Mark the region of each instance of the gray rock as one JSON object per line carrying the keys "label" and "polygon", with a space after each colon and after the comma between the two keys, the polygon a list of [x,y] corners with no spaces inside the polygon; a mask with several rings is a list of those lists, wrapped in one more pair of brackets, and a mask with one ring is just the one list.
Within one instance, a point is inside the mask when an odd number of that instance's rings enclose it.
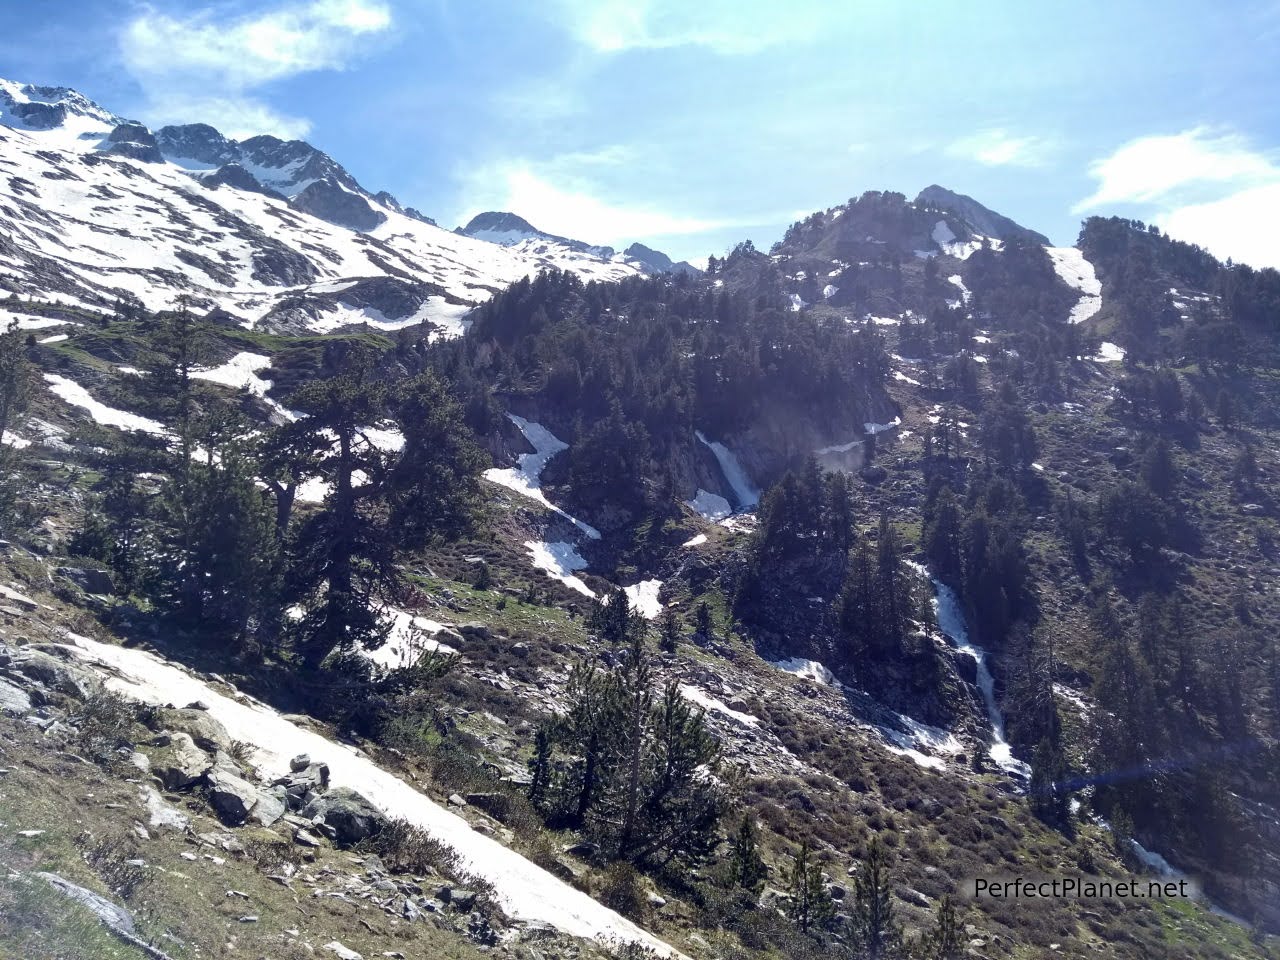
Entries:
{"label": "gray rock", "polygon": [[479,622],[466,622],[468,623],[459,624],[456,629],[462,638],[472,640],[487,640],[491,639],[493,635],[490,627],[486,624]]}
{"label": "gray rock", "polygon": [[437,898],[451,907],[460,911],[470,911],[475,905],[478,895],[477,891],[462,887],[444,886],[437,891]]}
{"label": "gray rock", "polygon": [[205,711],[189,707],[185,709],[163,710],[157,715],[157,723],[161,729],[185,733],[202,749],[212,752],[229,745],[231,738],[225,727]]}
{"label": "gray rock", "polygon": [[298,773],[303,771],[311,765],[311,760],[308,754],[301,754],[294,757],[290,762],[290,766],[291,772]]}
{"label": "gray rock", "polygon": [[77,567],[57,567],[56,573],[72,582],[86,593],[98,595],[111,595],[114,591],[114,583],[109,572],[100,570]]}
{"label": "gray rock", "polygon": [[335,940],[324,945],[322,949],[336,955],[339,960],[364,960],[363,955],[346,947],[340,942]]}
{"label": "gray rock", "polygon": [[229,825],[239,825],[246,820],[259,799],[258,791],[252,784],[222,768],[216,768],[208,774],[209,800],[223,821]]}
{"label": "gray rock", "polygon": [[252,820],[264,827],[270,827],[281,819],[286,811],[286,793],[282,787],[273,787],[268,790],[260,790],[250,815]]}
{"label": "gray rock", "polygon": [[302,811],[303,816],[315,820],[319,818],[333,833],[334,842],[340,846],[351,846],[380,832],[387,823],[387,818],[364,797],[355,791],[345,788],[339,788],[327,794],[314,798]]}
{"label": "gray rock", "polygon": [[302,828],[296,828],[294,834],[294,841],[299,845],[313,849],[321,848],[323,842],[312,833]]}
{"label": "gray rock", "polygon": [[0,678],[0,712],[16,714],[24,714],[32,709],[32,702],[30,696],[22,689]]}
{"label": "gray rock", "polygon": [[188,734],[181,732],[164,732],[143,749],[150,762],[153,775],[157,777],[167,790],[181,790],[190,788],[202,779],[213,766],[211,758],[197,746]]}

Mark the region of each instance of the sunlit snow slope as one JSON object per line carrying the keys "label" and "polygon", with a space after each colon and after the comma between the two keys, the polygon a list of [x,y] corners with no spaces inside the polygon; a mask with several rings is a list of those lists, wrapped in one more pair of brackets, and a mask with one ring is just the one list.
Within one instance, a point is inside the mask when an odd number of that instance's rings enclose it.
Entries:
{"label": "sunlit snow slope", "polygon": [[200,124],[153,132],[115,116],[73,91],[0,81],[0,297],[9,292],[107,308],[122,295],[131,295],[151,309],[171,307],[182,294],[204,309],[220,307],[246,326],[266,320],[290,330],[326,332],[344,324],[365,322],[384,329],[427,320],[457,334],[464,311],[514,281],[551,266],[573,271],[588,279],[612,280],[639,273],[637,266],[547,244],[536,252],[503,246],[442,230],[386,194],[368,194],[333,160],[305,143],[262,137],[237,143]]}

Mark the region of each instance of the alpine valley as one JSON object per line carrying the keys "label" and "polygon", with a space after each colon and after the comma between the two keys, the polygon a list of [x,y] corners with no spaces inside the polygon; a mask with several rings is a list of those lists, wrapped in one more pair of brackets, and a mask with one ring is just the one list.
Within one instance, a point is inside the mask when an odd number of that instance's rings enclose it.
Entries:
{"label": "alpine valley", "polygon": [[[484,212],[456,231],[364,184],[311,144],[263,136],[237,141],[200,122],[151,130],[66,89],[0,80],[0,692],[0,956],[36,960],[168,958],[795,958],[1272,957],[1280,942],[1280,273],[1225,262],[1134,220],[1092,217],[1069,248],[937,184],[914,197],[873,189],[795,222],[768,252],[746,241],[693,265],[636,242],[622,251],[541,231],[514,212]],[[1185,897],[1015,900],[973,896],[975,880],[1187,881]]]}

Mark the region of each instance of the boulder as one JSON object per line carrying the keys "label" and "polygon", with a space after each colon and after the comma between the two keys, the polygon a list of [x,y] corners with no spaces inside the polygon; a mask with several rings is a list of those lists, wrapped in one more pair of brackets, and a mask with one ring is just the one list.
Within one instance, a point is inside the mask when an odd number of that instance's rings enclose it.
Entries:
{"label": "boulder", "polygon": [[210,802],[225,824],[232,825],[242,824],[249,816],[260,798],[257,788],[242,778],[230,772],[223,767],[217,767],[208,774],[207,780]]}
{"label": "boulder", "polygon": [[152,772],[167,790],[183,790],[192,787],[206,775],[213,766],[210,756],[199,748],[188,734],[176,731],[166,731],[142,748],[150,762]]}
{"label": "boulder", "polygon": [[380,832],[387,823],[387,818],[364,797],[355,791],[345,788],[339,788],[327,794],[314,798],[302,811],[303,816],[322,821],[332,832],[334,843],[341,847],[352,846]]}
{"label": "boulder", "polygon": [[109,572],[101,570],[78,567],[64,567],[56,567],[56,573],[73,583],[86,593],[98,595],[111,595],[114,591],[114,583]]}
{"label": "boulder", "polygon": [[256,802],[253,806],[250,815],[252,820],[264,827],[270,827],[280,820],[286,812],[286,792],[281,786],[258,791]]}
{"label": "boulder", "polygon": [[489,625],[479,622],[470,622],[457,625],[456,632],[464,639],[486,641],[492,638],[493,635]]}
{"label": "boulder", "polygon": [[205,711],[192,708],[183,709],[167,709],[159,711],[156,720],[161,729],[185,733],[202,749],[213,752],[230,744],[231,738],[224,726]]}
{"label": "boulder", "polygon": [[437,892],[437,898],[458,911],[469,911],[474,907],[478,897],[477,891],[467,888],[451,886],[443,886]]}

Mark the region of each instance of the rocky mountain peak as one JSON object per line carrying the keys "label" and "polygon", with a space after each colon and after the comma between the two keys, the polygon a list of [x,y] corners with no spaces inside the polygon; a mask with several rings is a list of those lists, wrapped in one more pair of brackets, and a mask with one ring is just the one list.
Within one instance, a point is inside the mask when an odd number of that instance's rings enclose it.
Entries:
{"label": "rocky mountain peak", "polygon": [[1022,236],[1042,245],[1049,245],[1050,241],[1043,235],[1022,226],[1011,219],[991,210],[972,197],[954,192],[936,184],[927,187],[918,194],[914,202],[918,206],[934,209],[951,214],[965,221],[975,234],[1003,240],[1016,236]]}
{"label": "rocky mountain peak", "polygon": [[231,162],[238,162],[240,155],[238,145],[224,136],[212,126],[202,123],[163,126],[156,134],[157,142],[164,156],[175,161],[186,160],[210,166],[219,166]]}

